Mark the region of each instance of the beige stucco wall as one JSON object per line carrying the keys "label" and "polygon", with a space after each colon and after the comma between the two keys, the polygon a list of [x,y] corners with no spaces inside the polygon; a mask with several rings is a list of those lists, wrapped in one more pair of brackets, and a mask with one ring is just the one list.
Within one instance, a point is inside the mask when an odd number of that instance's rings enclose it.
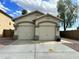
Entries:
{"label": "beige stucco wall", "polygon": [[[43,15],[44,14],[38,13],[35,13],[28,15],[24,17],[17,20],[15,20],[15,25],[17,25],[17,23],[25,21],[31,21],[32,23],[32,19],[33,20]],[[16,30],[15,31],[14,35],[18,35],[18,30],[20,29]],[[17,26],[17,28],[18,28],[18,27]]]}
{"label": "beige stucco wall", "polygon": [[[5,15],[1,13],[0,14],[0,34],[2,34],[3,30],[6,29],[14,29],[13,25],[14,23],[12,20],[12,19]],[[11,22],[11,26],[10,24]]]}
{"label": "beige stucco wall", "polygon": [[38,21],[37,19],[36,26],[39,22],[46,21],[54,22],[58,24],[59,24],[59,20],[57,20],[57,19],[50,16],[46,16],[42,18],[41,17],[41,21],[40,18]]}
{"label": "beige stucco wall", "polygon": [[24,17],[17,20],[15,20],[15,24],[23,21],[31,21],[43,15],[44,14],[38,13],[33,13],[35,14],[31,14]]}

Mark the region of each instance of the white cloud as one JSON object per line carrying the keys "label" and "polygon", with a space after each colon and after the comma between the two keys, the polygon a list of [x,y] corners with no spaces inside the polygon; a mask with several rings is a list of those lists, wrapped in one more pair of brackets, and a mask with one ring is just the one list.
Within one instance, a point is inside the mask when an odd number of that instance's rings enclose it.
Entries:
{"label": "white cloud", "polygon": [[36,0],[12,0],[12,2],[15,2],[20,6],[27,10],[34,11],[32,10],[37,10],[41,11],[45,13],[50,13],[56,16],[58,14],[57,11],[57,7],[56,9],[57,3],[58,0],[50,0],[47,2],[48,1]]}
{"label": "white cloud", "polygon": [[[21,11],[19,10],[18,10],[17,11],[10,14],[8,14],[14,18],[17,17],[21,15]],[[2,10],[7,13],[8,11],[12,11],[6,7],[0,2],[0,10]]]}
{"label": "white cloud", "polygon": [[18,10],[17,11],[10,14],[8,14],[14,18],[21,16],[21,12],[22,11]]}
{"label": "white cloud", "polygon": [[15,17],[13,14],[9,14],[10,16]]}
{"label": "white cloud", "polygon": [[0,3],[0,9],[4,11],[4,12],[11,11],[11,10],[4,6],[3,6],[1,2]]}
{"label": "white cloud", "polygon": [[[8,14],[14,18],[16,18],[22,15],[22,11],[18,10],[10,14]],[[32,12],[28,10],[27,10],[28,13]]]}

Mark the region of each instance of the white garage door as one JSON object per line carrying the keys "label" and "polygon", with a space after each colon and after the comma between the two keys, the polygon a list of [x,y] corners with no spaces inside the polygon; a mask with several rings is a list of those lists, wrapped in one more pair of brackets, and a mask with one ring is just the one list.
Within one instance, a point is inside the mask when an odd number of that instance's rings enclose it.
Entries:
{"label": "white garage door", "polygon": [[55,24],[53,25],[40,25],[39,28],[39,40],[55,40]]}
{"label": "white garage door", "polygon": [[20,25],[18,28],[18,39],[25,39],[30,40],[34,39],[34,26],[32,25]]}

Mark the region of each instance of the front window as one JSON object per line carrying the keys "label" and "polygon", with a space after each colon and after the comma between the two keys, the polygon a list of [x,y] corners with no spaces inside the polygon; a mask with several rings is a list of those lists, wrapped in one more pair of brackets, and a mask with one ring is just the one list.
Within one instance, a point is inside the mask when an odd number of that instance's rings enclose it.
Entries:
{"label": "front window", "polygon": [[11,25],[11,22],[9,22],[9,25]]}

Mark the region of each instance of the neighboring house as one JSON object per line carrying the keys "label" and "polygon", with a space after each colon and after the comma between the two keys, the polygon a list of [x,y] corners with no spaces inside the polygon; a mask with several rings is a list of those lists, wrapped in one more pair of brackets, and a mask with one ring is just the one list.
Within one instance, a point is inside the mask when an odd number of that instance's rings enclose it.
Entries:
{"label": "neighboring house", "polygon": [[14,25],[13,27],[14,22],[12,21],[12,17],[7,14],[1,10],[0,11],[0,33],[2,36],[3,30],[4,30],[14,29]]}
{"label": "neighboring house", "polygon": [[56,36],[60,36],[59,33],[59,22],[60,22],[59,18],[56,17],[48,14],[44,15],[44,14],[38,11],[33,11],[35,12],[30,13],[15,19],[15,27],[16,25],[15,35],[17,35],[18,39],[22,39],[31,40],[55,40]]}

